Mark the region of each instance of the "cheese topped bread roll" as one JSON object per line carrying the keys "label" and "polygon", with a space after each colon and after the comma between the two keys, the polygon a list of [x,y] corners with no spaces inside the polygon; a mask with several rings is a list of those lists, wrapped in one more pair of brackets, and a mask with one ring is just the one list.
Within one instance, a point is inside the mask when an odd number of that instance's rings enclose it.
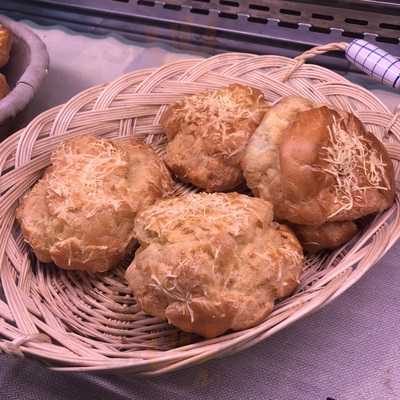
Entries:
{"label": "cheese topped bread roll", "polygon": [[272,205],[264,200],[234,193],[200,193],[161,201],[139,213],[135,223],[135,234],[140,244],[133,262],[126,272],[126,278],[139,304],[146,313],[163,318],[184,331],[193,332],[206,337],[214,337],[228,330],[241,330],[257,325],[270,313],[276,300],[289,295],[296,289],[304,263],[301,245],[289,228],[272,221]]}
{"label": "cheese topped bread roll", "polygon": [[137,212],[171,192],[172,181],[166,168],[155,152],[147,145],[136,143],[120,143],[88,136],[83,136],[65,142],[56,149],[51,158],[52,164],[46,171],[44,176],[23,199],[17,211],[17,215],[25,240],[30,244],[38,259],[43,262],[53,262],[61,268],[101,272],[108,270],[123,260],[131,250],[135,239],[133,228]]}
{"label": "cheese topped bread roll", "polygon": [[243,176],[240,166],[240,162],[249,139],[260,122],[267,108],[267,104],[262,94],[259,90],[236,84],[217,90],[204,92],[187,97],[170,106],[162,116],[161,123],[165,130],[168,142],[165,161],[174,175],[184,182],[192,184],[207,191],[229,191],[243,183]]}

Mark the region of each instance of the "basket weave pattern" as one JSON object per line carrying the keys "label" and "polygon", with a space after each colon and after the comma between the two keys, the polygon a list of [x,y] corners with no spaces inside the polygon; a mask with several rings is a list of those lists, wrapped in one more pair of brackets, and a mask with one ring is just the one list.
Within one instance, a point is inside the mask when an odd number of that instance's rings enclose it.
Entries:
{"label": "basket weave pattern", "polygon": [[[308,52],[294,60],[283,57],[229,53],[206,59],[195,59],[180,61],[155,69],[140,70],[121,77],[110,84],[94,87],[81,93],[62,106],[56,107],[40,115],[26,127],[0,144],[0,275],[2,291],[0,302],[0,350],[20,355],[38,356],[56,370],[126,370],[141,374],[157,374],[242,350],[259,342],[305,315],[323,306],[350,287],[389,249],[400,235],[398,197],[392,208],[379,215],[348,245],[332,253],[308,259],[299,290],[294,295],[278,304],[269,318],[257,327],[208,340],[180,332],[160,319],[144,315],[138,308],[124,278],[125,265],[105,274],[95,275],[58,269],[53,266],[37,263],[22,238],[15,220],[15,212],[19,199],[40,177],[44,168],[48,166],[51,152],[61,142],[70,137],[87,134],[122,140],[133,136],[155,145],[161,151],[165,140],[159,121],[165,106],[187,95],[237,82],[261,89],[268,101],[273,102],[286,95],[298,95],[351,112],[358,116],[368,129],[385,143],[395,164],[396,179],[399,175],[400,145],[400,119],[368,91],[351,83],[339,75],[321,67],[303,64],[306,59],[325,51],[343,49],[343,44],[332,44]],[[194,189],[177,184],[177,195]]]}

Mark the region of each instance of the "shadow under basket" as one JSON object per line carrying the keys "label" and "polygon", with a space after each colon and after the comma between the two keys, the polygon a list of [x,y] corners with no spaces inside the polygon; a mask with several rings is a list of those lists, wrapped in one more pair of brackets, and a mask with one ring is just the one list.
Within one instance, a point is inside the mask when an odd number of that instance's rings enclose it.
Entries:
{"label": "shadow under basket", "polygon": [[[167,105],[187,95],[237,82],[261,89],[267,100],[273,102],[286,95],[298,95],[356,114],[369,130],[384,142],[395,165],[396,179],[399,175],[400,146],[400,120],[374,95],[331,71],[315,65],[299,65],[296,60],[277,56],[259,56],[235,53],[227,53],[206,59],[193,59],[175,62],[156,69],[139,70],[123,76],[109,84],[91,88],[77,95],[64,105],[53,108],[35,118],[29,125],[0,144],[1,188],[0,213],[0,252],[1,264],[0,275],[3,297],[0,302],[0,349],[11,353],[39,358],[53,369],[65,371],[86,371],[129,372],[144,375],[155,375],[237,352],[258,343],[302,317],[324,306],[351,286],[386,253],[400,235],[398,197],[391,208],[366,223],[359,235],[341,249],[308,258],[299,289],[290,297],[278,303],[270,316],[256,327],[207,340],[179,331],[158,318],[148,316],[140,311],[124,279],[125,264],[105,274],[95,275],[61,270],[53,266],[37,263],[19,232],[15,211],[20,197],[39,179],[44,168],[49,165],[51,152],[61,142],[70,137],[95,133],[99,136],[123,141],[133,136],[162,148],[164,135],[159,123],[160,116]],[[181,195],[194,190],[177,183],[176,193]],[[323,51],[338,50],[337,46],[324,46]],[[307,58],[322,51],[314,48]]]}

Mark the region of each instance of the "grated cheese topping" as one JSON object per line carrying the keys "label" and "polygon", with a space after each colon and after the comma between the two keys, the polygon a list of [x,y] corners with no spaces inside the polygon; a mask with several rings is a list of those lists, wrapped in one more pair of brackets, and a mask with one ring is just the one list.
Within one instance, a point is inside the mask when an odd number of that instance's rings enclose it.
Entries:
{"label": "grated cheese topping", "polygon": [[[141,245],[141,251],[128,271],[129,282],[138,298],[146,297],[146,313],[157,313],[175,303],[179,304],[181,308],[177,312],[193,324],[206,316],[212,320],[216,318],[225,318],[225,312],[234,316],[239,312],[241,303],[247,299],[263,299],[269,308],[275,299],[287,296],[293,289],[302,269],[304,261],[300,246],[292,233],[276,223],[272,222],[272,205],[263,200],[235,193],[197,193],[160,201],[140,212],[135,222],[135,233]],[[223,324],[240,324],[233,317],[232,321],[222,321]]]}
{"label": "grated cheese topping", "polygon": [[[97,139],[90,142],[90,146],[85,148],[84,152],[74,143],[63,143],[52,156],[52,163],[56,167],[49,177],[50,183],[48,187],[49,192],[56,194],[60,201],[53,203],[56,213],[60,218],[71,219],[70,212],[78,209],[87,210],[85,218],[91,218],[106,207],[110,207],[115,211],[119,210],[123,201],[119,194],[110,191],[110,185],[111,179],[118,187],[125,180],[129,167],[127,158],[125,153],[112,143],[101,139]],[[107,200],[105,203],[104,196],[107,191]]]}
{"label": "grated cheese topping", "polygon": [[390,190],[390,185],[386,176],[386,165],[382,158],[367,139],[353,131],[349,131],[347,127],[343,125],[343,118],[338,119],[334,117],[333,122],[328,128],[329,134],[329,144],[321,148],[325,153],[325,157],[321,159],[325,161],[329,164],[322,170],[335,177],[335,185],[336,201],[339,207],[327,218],[331,218],[343,211],[347,211],[352,209],[355,201],[360,201],[365,197],[366,191],[372,189],[385,191]]}
{"label": "grated cheese topping", "polygon": [[[177,230],[190,232],[203,230],[206,231],[211,231],[226,225],[229,232],[235,236],[239,235],[243,228],[249,225],[250,221],[255,218],[259,220],[263,223],[270,223],[272,219],[272,208],[269,203],[264,203],[255,199],[250,203],[245,196],[234,194],[221,195],[220,193],[198,193],[188,195],[183,198],[175,198],[156,203],[145,210],[140,215],[138,220],[147,222],[143,229],[155,231],[160,236]],[[261,210],[265,213],[259,216]]]}
{"label": "grated cheese topping", "polygon": [[[192,294],[189,288],[184,288],[180,286],[176,275],[170,273],[166,278],[162,284],[155,274],[151,274],[151,283],[147,285],[154,288],[162,293],[167,297],[174,300],[184,304],[189,314],[191,322],[194,323],[194,314],[193,310],[191,306],[192,300]],[[184,260],[185,263],[188,260]]]}
{"label": "grated cheese topping", "polygon": [[[231,158],[243,149],[247,141],[243,142],[243,138],[247,139],[249,135],[248,126],[259,123],[262,116],[266,109],[266,105],[262,93],[255,99],[253,89],[237,85],[233,85],[226,88],[205,92],[189,96],[180,101],[174,111],[176,117],[184,122],[185,128],[182,132],[198,135],[201,131],[201,137],[206,139],[210,138],[219,144],[223,145],[218,151]],[[238,122],[245,122],[246,126],[239,128]]]}

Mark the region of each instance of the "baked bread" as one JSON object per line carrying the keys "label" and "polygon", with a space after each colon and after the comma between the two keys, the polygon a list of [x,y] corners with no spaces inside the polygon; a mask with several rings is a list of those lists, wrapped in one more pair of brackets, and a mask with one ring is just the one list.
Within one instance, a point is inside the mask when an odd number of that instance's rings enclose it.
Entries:
{"label": "baked bread", "polygon": [[369,214],[382,211],[391,206],[394,200],[394,172],[391,160],[386,150],[379,140],[365,130],[361,122],[352,114],[340,114],[325,107],[321,107],[299,113],[295,122],[288,128],[280,149],[280,159],[284,200],[276,205],[277,216],[298,224],[307,224],[319,225],[329,221],[350,221]]}
{"label": "baked bread", "polygon": [[234,193],[200,193],[161,201],[139,213],[135,222],[135,234],[140,244],[133,262],[127,270],[126,277],[138,303],[146,313],[166,319],[180,329],[207,337],[214,337],[228,330],[242,330],[260,323],[272,310],[275,300],[290,295],[297,286],[303,266],[302,248],[290,229],[272,221],[272,205],[263,200]]}
{"label": "baked bread", "polygon": [[10,55],[10,53],[12,45],[12,36],[10,31],[6,28],[0,24],[0,68],[1,68],[8,63]]}
{"label": "baked bread", "polygon": [[236,84],[227,87],[186,97],[170,106],[162,116],[160,123],[165,130],[168,140],[165,161],[170,170],[183,182],[190,183],[207,191],[226,191],[234,189],[243,182],[243,178],[240,166],[240,162],[245,148],[249,139],[260,122],[267,108],[267,104],[262,94],[259,90]]}
{"label": "baked bread", "polygon": [[254,194],[272,202],[275,214],[278,219],[301,225],[321,225],[327,222],[340,221],[350,221],[372,213],[381,211],[391,206],[394,200],[394,177],[393,166],[386,150],[379,140],[365,129],[360,121],[352,114],[337,111],[296,98],[288,98],[283,100],[269,110],[260,126],[250,141],[242,162],[242,166],[247,183]]}
{"label": "baked bread", "polygon": [[279,149],[285,134],[288,128],[293,122],[299,112],[308,110],[314,107],[314,103],[304,98],[296,96],[289,96],[282,99],[277,103],[268,109],[260,124],[250,139],[244,153],[243,157],[241,161],[241,165],[247,185],[255,196],[260,197],[275,204],[282,200],[281,178],[279,154]]}
{"label": "baked bread", "polygon": [[[12,37],[10,31],[4,27],[0,23],[0,68],[1,68],[8,63],[9,59],[12,42]],[[0,73],[0,99],[4,98],[10,91],[10,89],[5,76]]]}
{"label": "baked bread", "polygon": [[343,222],[328,222],[320,226],[304,225],[298,225],[292,224],[291,226],[301,244],[306,252],[314,253],[324,249],[334,249],[344,244],[354,237],[358,230],[357,225],[351,221],[345,221]]}
{"label": "baked bread", "polygon": [[43,262],[53,262],[61,268],[85,270],[92,272],[106,271],[118,263],[131,251],[134,241],[133,225],[135,217],[138,211],[171,192],[172,181],[166,168],[153,150],[147,145],[135,143],[123,144],[90,136],[82,136],[63,143],[56,149],[51,158],[52,166],[47,169],[43,177],[23,199],[17,211],[17,216],[25,239],[31,246],[38,259]]}
{"label": "baked bread", "polygon": [[10,89],[5,76],[4,75],[0,73],[0,99],[4,98],[10,91]]}

